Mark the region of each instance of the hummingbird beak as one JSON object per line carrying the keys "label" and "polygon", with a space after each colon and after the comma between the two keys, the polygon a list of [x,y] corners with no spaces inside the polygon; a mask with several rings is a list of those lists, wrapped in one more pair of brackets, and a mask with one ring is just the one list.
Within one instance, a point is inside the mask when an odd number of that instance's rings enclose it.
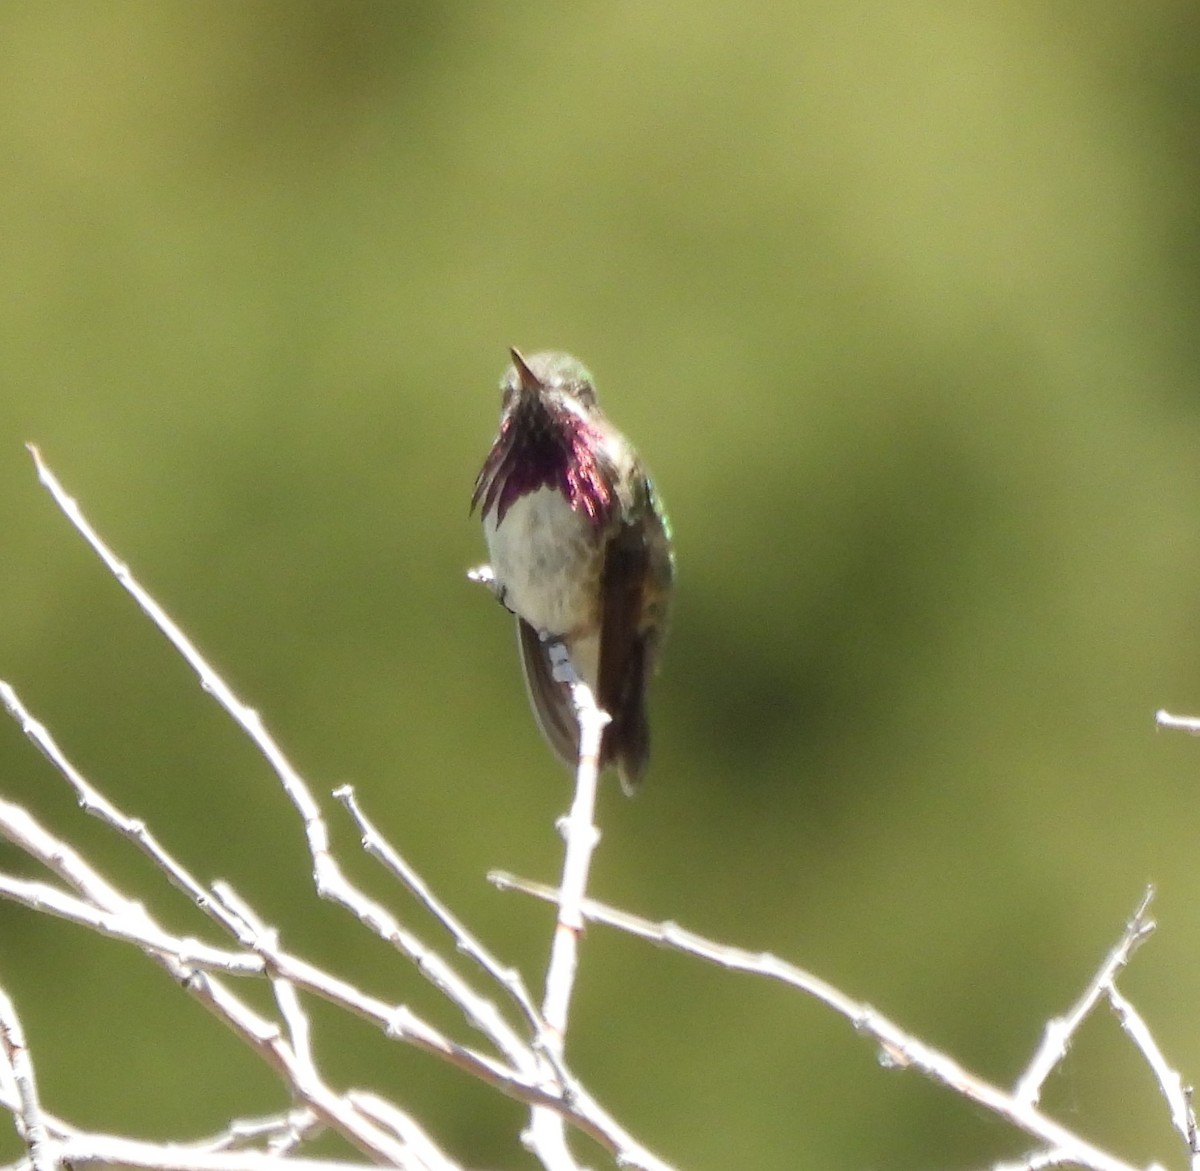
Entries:
{"label": "hummingbird beak", "polygon": [[523,392],[535,391],[541,387],[541,382],[529,367],[520,351],[513,346],[510,351],[518,378],[518,387]]}

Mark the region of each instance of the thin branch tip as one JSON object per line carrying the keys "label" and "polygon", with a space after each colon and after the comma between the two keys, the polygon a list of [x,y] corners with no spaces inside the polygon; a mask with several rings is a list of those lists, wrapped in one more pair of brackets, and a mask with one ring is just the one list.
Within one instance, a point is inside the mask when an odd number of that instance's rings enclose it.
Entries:
{"label": "thin branch tip", "polygon": [[55,486],[53,474],[43,456],[39,445],[28,441],[25,446],[33,461],[38,481],[44,486],[53,488]]}
{"label": "thin branch tip", "polygon": [[1191,735],[1200,735],[1200,721],[1197,717],[1176,715],[1164,709],[1159,709],[1155,714],[1156,727],[1174,730],[1179,730]]}

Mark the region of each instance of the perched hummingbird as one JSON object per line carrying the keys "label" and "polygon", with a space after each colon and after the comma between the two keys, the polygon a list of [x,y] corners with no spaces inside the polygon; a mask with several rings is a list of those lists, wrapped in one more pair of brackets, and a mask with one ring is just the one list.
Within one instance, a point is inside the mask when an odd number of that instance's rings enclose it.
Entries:
{"label": "perched hummingbird", "polygon": [[558,640],[565,645],[574,669],[611,719],[602,736],[601,765],[616,764],[625,793],[634,792],[650,756],[645,694],[665,635],[674,571],[669,523],[636,451],[599,409],[591,375],[581,362],[565,353],[545,352],[524,357],[516,348],[501,381],[502,403],[499,430],[475,482],[470,510],[479,507],[491,560],[490,573],[481,574],[504,606],[515,614],[527,692],[540,728],[557,755],[573,769],[578,760],[578,729],[567,688],[553,677],[546,642]]}

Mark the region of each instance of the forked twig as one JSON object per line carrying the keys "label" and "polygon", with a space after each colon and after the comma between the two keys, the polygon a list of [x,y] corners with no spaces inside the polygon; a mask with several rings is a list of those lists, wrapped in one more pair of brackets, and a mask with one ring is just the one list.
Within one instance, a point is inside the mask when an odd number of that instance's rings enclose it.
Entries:
{"label": "forked twig", "polygon": [[[65,843],[57,842],[26,816],[9,818],[7,836],[42,860],[77,893],[0,875],[0,893],[139,945],[255,1049],[292,1088],[309,1124],[264,1131],[277,1137],[279,1151],[291,1150],[301,1132],[321,1123],[332,1125],[375,1159],[415,1171],[452,1165],[434,1149],[414,1154],[416,1128],[397,1107],[369,1095],[332,1093],[317,1073],[307,1022],[297,991],[308,991],[385,1027],[390,1034],[434,1053],[531,1107],[538,1116],[554,1119],[556,1128],[533,1129],[531,1146],[550,1171],[575,1171],[562,1134],[564,1118],[614,1154],[623,1165],[654,1171],[671,1171],[612,1118],[565,1068],[561,1055],[575,962],[551,962],[546,1002],[557,1024],[534,1008],[518,977],[487,955],[443,907],[439,917],[456,939],[519,1004],[534,1036],[521,1038],[496,1009],[384,908],[350,883],[333,854],[327,827],[316,798],[254,709],[242,703],[190,640],[106,544],[31,445],[39,480],[87,543],[269,763],[302,822],[318,894],[350,910],[369,928],[402,951],[504,1055],[501,1062],[451,1041],[401,1006],[388,1005],[286,952],[275,935],[228,886],[204,887],[181,867],[138,820],[124,816],[76,771],[43,726],[23,708],[12,689],[0,683],[6,703],[29,737],[71,783],[83,807],[131,839],[199,906],[246,950],[234,952],[175,937],[158,926],[142,907],[102,879]],[[573,827],[591,824],[602,713],[596,712],[590,798],[579,799],[568,820],[566,886],[583,892],[594,835]],[[276,992],[278,1022],[252,1011],[215,973],[266,975]],[[235,1154],[247,1164],[257,1152],[180,1147],[162,1166],[236,1163]],[[406,880],[436,912],[441,905],[411,872]],[[574,945],[583,919],[568,903],[560,918],[575,925],[569,941]],[[68,1155],[77,1164],[92,1160],[77,1146]],[[128,1149],[125,1163],[140,1165],[140,1151]],[[589,737],[587,714],[581,714],[586,749]],[[351,802],[361,829],[369,824]],[[391,866],[399,856],[377,853]],[[554,956],[564,955],[556,934]],[[78,1135],[80,1145],[97,1136]]]}
{"label": "forked twig", "polygon": [[1154,931],[1155,923],[1146,917],[1154,894],[1154,887],[1148,887],[1142,899],[1128,922],[1120,940],[1110,951],[1079,999],[1066,1014],[1048,1021],[1045,1027],[1042,1043],[1014,1087],[1014,1097],[1021,1102],[1036,1106],[1046,1079],[1065,1056],[1070,1042],[1086,1017],[1114,985],[1115,977],[1126,965],[1134,952]]}
{"label": "forked twig", "polygon": [[[972,1073],[951,1057],[910,1034],[868,1004],[853,999],[820,977],[766,952],[752,952],[713,941],[670,922],[654,922],[586,898],[582,906],[585,918],[733,971],[757,975],[790,986],[822,1002],[850,1022],[857,1031],[869,1037],[879,1046],[883,1063],[894,1068],[910,1068],[978,1104],[1042,1142],[1053,1155],[1048,1165],[1068,1163],[1101,1171],[1136,1171],[1133,1165],[1105,1151],[1039,1110],[1037,1106]],[[488,877],[498,889],[518,891],[554,903],[559,895],[554,888],[495,871]]]}

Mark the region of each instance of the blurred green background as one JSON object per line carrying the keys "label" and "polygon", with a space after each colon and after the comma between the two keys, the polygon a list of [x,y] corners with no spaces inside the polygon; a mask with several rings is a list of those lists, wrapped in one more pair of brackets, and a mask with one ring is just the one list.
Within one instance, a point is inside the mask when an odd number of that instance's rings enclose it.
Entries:
{"label": "blurred green background", "polygon": [[[1161,930],[1122,980],[1185,1077],[1200,1077],[1200,743],[1153,731],[1154,709],[1200,710],[1200,9],[1185,3],[863,4],[47,3],[0,7],[0,525],[4,569],[0,669],[103,791],[148,822],[202,877],[225,877],[283,928],[285,942],[472,1039],[409,967],[313,896],[300,830],[270,773],[37,488],[23,442],[34,440],[103,533],[275,731],[318,792],[352,780],[371,814],[442,894],[539,989],[551,920],[544,908],[486,886],[489,867],[554,879],[568,786],[528,716],[509,622],[463,574],[484,552],[466,501],[495,426],[507,346],[573,350],[595,371],[605,407],[641,448],[672,509],[681,575],[674,625],[653,699],[655,761],[636,802],[606,783],[592,892],[620,906],[803,963],[997,1081],[1014,1079],[1050,1017],[1078,994],[1150,880]],[[637,1135],[681,1168],[955,1167],[1017,1155],[1032,1143],[913,1075],[886,1071],[843,1021],[804,999],[593,928],[586,937],[569,1054],[590,1087]],[[48,1106],[82,1125],[152,1137],[189,1137],[285,1103],[270,1077],[219,1027],[141,958],[72,927],[0,905],[0,979],[21,1006]],[[335,1084],[372,1086],[407,1103],[467,1166],[530,1167],[514,1140],[523,1112],[461,1076],[318,1008],[317,1049]],[[1046,1092],[1050,1108],[1135,1161],[1182,1161],[1154,1085],[1109,1018],[1091,1023]],[[7,720],[0,725],[0,783],[182,929],[202,924],[128,848],[78,812],[51,770]],[[432,940],[437,930],[356,856],[356,836],[330,804],[336,841],[352,870]],[[2,869],[31,872],[7,845]]]}

